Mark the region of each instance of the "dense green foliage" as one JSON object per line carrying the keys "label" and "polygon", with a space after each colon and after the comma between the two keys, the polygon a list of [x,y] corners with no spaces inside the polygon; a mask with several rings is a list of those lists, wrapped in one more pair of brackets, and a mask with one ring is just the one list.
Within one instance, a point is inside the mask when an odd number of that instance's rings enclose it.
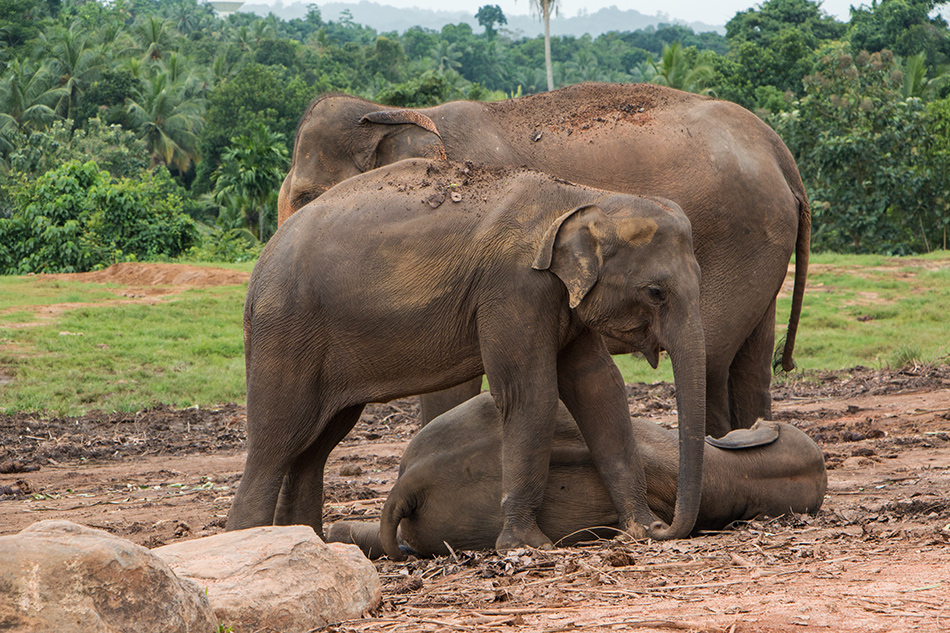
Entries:
{"label": "dense green foliage", "polygon": [[[275,196],[300,117],[313,97],[336,90],[398,106],[427,106],[454,99],[494,100],[546,90],[544,38],[511,35],[500,7],[486,4],[476,14],[483,33],[464,23],[381,34],[355,22],[346,13],[337,21],[325,21],[314,4],[304,18],[289,20],[238,13],[223,19],[197,0],[117,0],[107,3],[78,0],[0,0],[0,218],[22,223],[52,216],[34,196],[42,176],[70,161],[95,161],[113,187],[130,188],[129,178],[177,187],[170,208],[194,218],[199,230],[188,232],[193,256],[247,257],[275,231]],[[815,209],[816,249],[889,253],[923,252],[943,246],[948,222],[950,114],[950,28],[933,10],[947,3],[927,0],[877,0],[854,9],[847,24],[827,15],[816,0],[768,0],[731,18],[724,36],[675,25],[589,37],[550,37],[553,78],[556,87],[583,81],[651,81],[736,102],[762,115],[781,133],[798,161]],[[177,248],[124,244],[121,231],[112,242],[96,245],[96,256],[74,258],[66,267],[100,265],[117,257],[171,257]],[[35,255],[55,251],[33,227],[33,256],[9,255],[24,245],[4,245],[7,270],[42,270],[60,266]]]}
{"label": "dense green foliage", "polygon": [[29,272],[70,272],[85,271],[120,261],[153,259],[178,256],[196,239],[194,221],[182,211],[183,205],[178,186],[164,169],[155,170],[143,178],[114,180],[94,162],[69,161],[18,187],[14,199],[16,210],[10,218],[0,219],[0,274],[23,274]]}

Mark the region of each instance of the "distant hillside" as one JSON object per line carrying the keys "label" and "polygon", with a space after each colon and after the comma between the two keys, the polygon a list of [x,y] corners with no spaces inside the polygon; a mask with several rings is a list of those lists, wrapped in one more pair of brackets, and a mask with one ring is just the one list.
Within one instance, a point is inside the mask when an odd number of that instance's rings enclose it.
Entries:
{"label": "distant hillside", "polygon": [[[437,11],[418,9],[401,9],[364,0],[357,3],[317,3],[324,21],[338,21],[342,11],[349,9],[355,23],[371,27],[380,33],[395,31],[402,33],[415,25],[439,31],[446,24],[469,23],[477,34],[483,31],[472,13],[461,11]],[[687,25],[697,33],[713,31],[725,34],[724,26],[676,20],[663,13],[650,16],[634,10],[621,10],[614,6],[587,15],[551,17],[551,35],[569,35],[580,36],[587,33],[594,37],[609,31],[633,31],[662,23]],[[280,0],[272,4],[248,3],[241,8],[240,12],[251,12],[264,16],[271,12],[285,20],[305,17],[309,2],[294,2],[286,5]],[[543,25],[539,19],[526,15],[505,15],[509,23],[502,27],[518,35],[534,36],[543,33]]]}

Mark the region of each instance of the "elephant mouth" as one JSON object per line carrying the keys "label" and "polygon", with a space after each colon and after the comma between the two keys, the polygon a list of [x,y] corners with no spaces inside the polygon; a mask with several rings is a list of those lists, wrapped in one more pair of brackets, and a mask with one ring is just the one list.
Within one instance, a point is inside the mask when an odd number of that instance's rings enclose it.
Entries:
{"label": "elephant mouth", "polygon": [[641,353],[655,370],[658,366],[659,358],[662,347],[649,333],[647,328],[640,327],[628,331],[610,330],[604,330],[600,332],[611,354]]}

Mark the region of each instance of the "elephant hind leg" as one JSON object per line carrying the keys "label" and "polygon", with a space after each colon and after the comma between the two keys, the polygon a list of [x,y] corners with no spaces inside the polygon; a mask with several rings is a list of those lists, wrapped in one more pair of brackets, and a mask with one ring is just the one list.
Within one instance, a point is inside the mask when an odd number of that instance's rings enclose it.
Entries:
{"label": "elephant hind leg", "polygon": [[724,364],[720,365],[713,360],[707,360],[707,368],[706,383],[707,387],[706,398],[706,434],[717,438],[725,435],[731,430],[729,411],[728,374],[728,366]]}
{"label": "elephant hind leg", "polygon": [[283,480],[273,522],[278,525],[310,525],[318,535],[322,537],[323,483],[325,464],[331,451],[355,425],[364,408],[362,404],[348,407],[336,413],[324,424],[320,425],[320,430],[305,449],[297,455],[290,465]]}
{"label": "elephant hind leg", "polygon": [[771,396],[770,391],[773,348],[775,337],[775,325],[776,303],[774,298],[762,318],[737,352],[730,367],[728,384],[729,394],[730,430],[749,428],[759,419],[771,420]]}
{"label": "elephant hind leg", "polygon": [[421,425],[424,426],[443,413],[476,396],[481,392],[482,382],[482,375],[454,387],[420,396],[420,411]]}

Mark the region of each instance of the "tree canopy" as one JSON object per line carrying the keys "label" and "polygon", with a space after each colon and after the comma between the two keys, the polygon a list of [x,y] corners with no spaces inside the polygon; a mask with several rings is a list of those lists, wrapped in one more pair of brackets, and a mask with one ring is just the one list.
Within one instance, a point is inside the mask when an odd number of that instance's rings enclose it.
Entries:
{"label": "tree canopy", "polygon": [[[506,30],[507,21],[499,5],[482,5],[474,17],[485,30],[477,33],[466,23],[382,33],[355,22],[347,13],[329,22],[313,4],[304,17],[290,20],[239,12],[223,18],[198,0],[117,0],[107,3],[78,0],[0,0],[0,218],[11,220],[30,209],[30,227],[49,215],[29,197],[44,195],[35,184],[54,171],[58,182],[85,178],[129,189],[131,177],[176,186],[175,213],[186,213],[200,230],[187,239],[212,245],[200,252],[246,256],[245,242],[267,239],[274,229],[274,195],[291,146],[298,121],[310,101],[326,92],[344,92],[396,106],[428,106],[455,99],[496,100],[548,90],[547,66],[555,88],[583,81],[633,82],[650,81],[737,102],[766,118],[782,135],[797,158],[816,209],[816,248],[876,252],[918,252],[943,244],[947,224],[950,28],[934,10],[948,3],[919,0],[875,0],[852,9],[849,22],[837,21],[814,0],[768,0],[729,19],[724,36],[673,24],[592,36],[527,37]],[[77,235],[89,235],[92,210],[73,200]],[[111,257],[143,257],[159,251],[116,245]],[[16,256],[16,271],[40,260]],[[543,18],[557,3],[542,2],[537,13]],[[99,257],[80,260],[89,267],[108,261]],[[75,161],[69,176],[58,170]]]}

